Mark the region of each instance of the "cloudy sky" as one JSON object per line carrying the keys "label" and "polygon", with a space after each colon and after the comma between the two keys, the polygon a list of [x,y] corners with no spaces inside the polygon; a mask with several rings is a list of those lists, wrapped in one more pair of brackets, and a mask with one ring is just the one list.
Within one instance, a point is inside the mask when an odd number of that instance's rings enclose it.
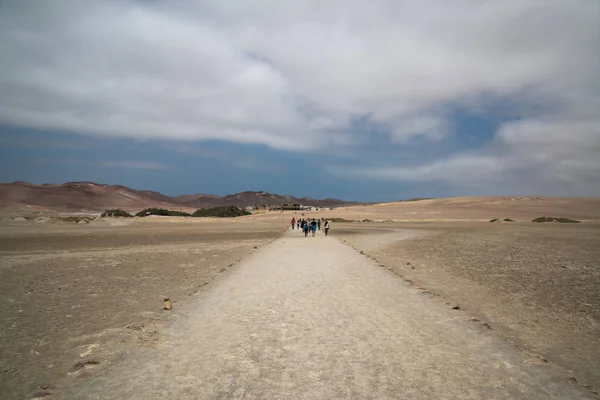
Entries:
{"label": "cloudy sky", "polygon": [[171,195],[200,192],[222,194],[247,190],[262,190],[284,194],[380,201],[406,198],[466,195],[600,195],[600,3],[596,0],[369,0],[188,0],[5,0],[0,2],[0,181],[24,180],[36,183],[87,180],[157,190]]}

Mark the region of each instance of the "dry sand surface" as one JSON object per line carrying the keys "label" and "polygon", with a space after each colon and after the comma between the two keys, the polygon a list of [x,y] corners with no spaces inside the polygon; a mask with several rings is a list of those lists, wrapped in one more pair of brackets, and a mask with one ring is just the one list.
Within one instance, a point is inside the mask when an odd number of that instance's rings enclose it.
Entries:
{"label": "dry sand surface", "polygon": [[580,220],[589,220],[600,221],[600,198],[562,198],[530,197],[463,197],[387,203],[372,205],[336,208],[334,211],[322,213],[353,220],[372,219],[370,220],[421,221],[425,220],[438,221],[448,220],[487,221],[496,218],[509,218],[519,221],[530,221],[535,218],[545,216],[572,218]]}
{"label": "dry sand surface", "polygon": [[403,278],[411,284],[450,307],[459,306],[461,314],[469,315],[475,323],[485,324],[493,335],[500,337],[523,351],[559,368],[594,393],[600,388],[600,224],[541,224],[525,223],[501,224],[452,222],[441,222],[402,224],[335,224],[335,235]]}
{"label": "dry sand surface", "polygon": [[[175,218],[113,219],[76,224],[45,217],[38,221],[6,218],[0,226],[0,287],[4,304],[0,312],[0,391],[6,399],[49,398],[527,398],[595,398],[600,384],[600,223],[598,199],[563,199],[553,205],[535,198],[503,198],[495,205],[486,198],[469,203],[453,199],[349,208],[306,215],[378,220],[437,220],[418,223],[333,223],[331,237],[304,238],[291,231],[276,242],[294,213],[278,213],[224,220]],[[508,217],[522,221],[545,215],[586,220],[578,225],[557,224],[460,222]],[[174,301],[173,311],[162,311],[163,295]]]}
{"label": "dry sand surface", "polygon": [[0,291],[3,297],[0,312],[0,391],[2,399],[29,399],[34,394],[50,393],[53,387],[62,387],[85,375],[81,362],[98,361],[100,366],[117,356],[161,341],[162,325],[167,312],[163,311],[163,296],[169,296],[176,309],[244,256],[277,237],[282,229],[281,223],[196,220],[186,223],[173,218],[130,221],[120,220],[102,221],[88,225],[58,225],[48,224],[31,226],[27,223],[0,226]]}
{"label": "dry sand surface", "polygon": [[470,322],[462,315],[442,306],[333,237],[305,237],[297,232],[288,231],[286,235],[252,255],[180,310],[164,332],[166,340],[136,353],[106,370],[97,369],[93,375],[58,394],[58,398],[79,399],[125,398],[130,399],[170,398],[185,399],[261,399],[270,398],[293,399],[502,399],[512,398],[541,399],[586,398],[577,386],[551,367],[518,351]]}

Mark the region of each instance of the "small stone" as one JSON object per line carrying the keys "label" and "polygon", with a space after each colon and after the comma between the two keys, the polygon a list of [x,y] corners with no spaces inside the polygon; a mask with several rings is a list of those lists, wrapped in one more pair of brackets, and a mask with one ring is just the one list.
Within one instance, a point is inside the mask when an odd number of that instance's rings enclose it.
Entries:
{"label": "small stone", "polygon": [[94,366],[99,364],[99,362],[94,360],[88,360],[90,361],[80,362],[76,363],[73,367],[73,370],[76,371],[83,369],[87,366]]}
{"label": "small stone", "polygon": [[409,262],[407,262],[406,265],[411,265],[411,263]]}
{"label": "small stone", "polygon": [[413,269],[417,268],[413,265],[411,267],[411,269],[415,270]]}
{"label": "small stone", "polygon": [[460,308],[460,306],[458,304],[454,306],[451,308],[454,310],[459,310]]}
{"label": "small stone", "polygon": [[169,298],[164,298],[164,310],[171,310],[172,308],[172,303]]}

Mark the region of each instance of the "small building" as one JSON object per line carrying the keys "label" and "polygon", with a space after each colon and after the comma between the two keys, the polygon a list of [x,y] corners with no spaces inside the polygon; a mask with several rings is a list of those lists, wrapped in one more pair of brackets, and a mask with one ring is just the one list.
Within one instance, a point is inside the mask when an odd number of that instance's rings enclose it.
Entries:
{"label": "small building", "polygon": [[287,204],[282,204],[281,209],[283,211],[300,211],[303,209],[301,204],[289,204],[285,203]]}

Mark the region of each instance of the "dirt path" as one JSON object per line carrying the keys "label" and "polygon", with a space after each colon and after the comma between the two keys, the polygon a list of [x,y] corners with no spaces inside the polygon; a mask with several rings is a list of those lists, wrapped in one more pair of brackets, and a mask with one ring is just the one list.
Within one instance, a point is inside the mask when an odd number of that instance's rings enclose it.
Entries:
{"label": "dirt path", "polygon": [[290,231],[282,237],[249,257],[186,307],[174,310],[178,317],[167,330],[168,341],[158,347],[134,353],[120,363],[94,373],[62,396],[72,399],[105,399],[112,398],[145,399],[161,398],[168,399],[280,399],[507,399],[560,399],[585,398],[576,386],[551,367],[518,352],[481,327],[468,321],[462,311],[445,308],[426,295],[406,285],[403,281],[332,237],[305,238],[296,231]]}

